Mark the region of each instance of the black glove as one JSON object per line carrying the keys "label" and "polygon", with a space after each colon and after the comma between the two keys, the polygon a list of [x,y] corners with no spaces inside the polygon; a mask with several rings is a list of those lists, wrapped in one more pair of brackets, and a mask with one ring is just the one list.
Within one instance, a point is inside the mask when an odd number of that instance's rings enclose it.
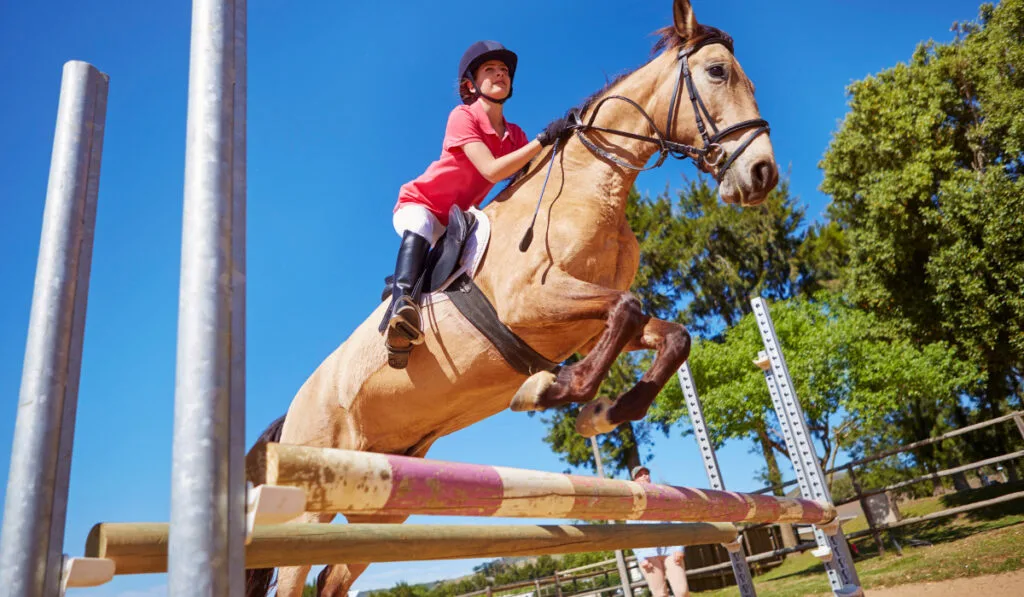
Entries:
{"label": "black glove", "polygon": [[545,147],[554,143],[556,139],[565,139],[576,127],[575,120],[568,116],[556,119],[547,125],[547,127],[535,137],[541,145]]}

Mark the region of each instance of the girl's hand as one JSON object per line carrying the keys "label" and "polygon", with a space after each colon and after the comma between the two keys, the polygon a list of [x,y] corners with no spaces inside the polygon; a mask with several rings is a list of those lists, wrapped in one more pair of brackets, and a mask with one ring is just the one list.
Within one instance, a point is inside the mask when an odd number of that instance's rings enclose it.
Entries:
{"label": "girl's hand", "polygon": [[543,146],[551,145],[556,140],[568,135],[575,127],[574,123],[566,117],[556,119],[549,124],[542,132],[537,135],[536,140]]}

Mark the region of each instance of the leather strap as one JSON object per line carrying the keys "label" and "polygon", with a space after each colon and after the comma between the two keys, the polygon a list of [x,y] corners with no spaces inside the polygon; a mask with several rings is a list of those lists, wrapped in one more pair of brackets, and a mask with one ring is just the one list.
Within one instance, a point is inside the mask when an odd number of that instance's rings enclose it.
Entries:
{"label": "leather strap", "polygon": [[519,373],[529,376],[542,371],[552,371],[558,368],[558,364],[547,359],[535,351],[500,321],[496,311],[486,297],[472,280],[464,274],[453,281],[445,291],[455,306],[497,349],[508,364]]}

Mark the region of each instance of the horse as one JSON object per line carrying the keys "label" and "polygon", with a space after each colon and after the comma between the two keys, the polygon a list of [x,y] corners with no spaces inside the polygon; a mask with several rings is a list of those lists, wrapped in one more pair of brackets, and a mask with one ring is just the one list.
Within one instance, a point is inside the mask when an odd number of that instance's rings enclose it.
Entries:
{"label": "horse", "polygon": [[[285,415],[273,423],[254,445],[250,456],[267,441],[423,457],[436,440],[505,410],[541,410],[571,403],[583,403],[576,430],[587,437],[607,432],[624,422],[642,419],[661,388],[688,358],[691,341],[685,326],[644,315],[639,300],[628,291],[639,266],[639,244],[626,219],[627,196],[637,175],[658,152],[656,167],[669,155],[688,158],[717,179],[720,198],[726,203],[750,206],[762,203],[779,179],[766,121],[760,118],[752,84],[734,57],[731,38],[721,30],[698,23],[689,0],[673,0],[672,24],[660,30],[649,62],[609,83],[578,106],[575,128],[562,143],[546,149],[482,210],[491,223],[491,238],[474,280],[504,324],[528,346],[555,364],[579,352],[584,358],[556,370],[527,374],[511,366],[488,340],[448,301],[425,302],[423,312],[424,342],[412,352],[406,369],[389,368],[385,343],[378,326],[388,305],[384,301],[314,370],[295,395]],[[637,384],[614,400],[593,398],[613,362],[622,350],[655,350],[655,359]],[[320,596],[344,595],[368,565],[327,565],[317,578]],[[311,566],[280,568],[276,584],[278,597],[300,597]],[[247,595],[265,595],[271,584],[273,570],[249,570]],[[348,523],[402,523],[408,517],[390,515],[350,515]],[[538,238],[522,251],[519,240],[533,216]],[[331,522],[335,514],[307,513],[293,522]]]}

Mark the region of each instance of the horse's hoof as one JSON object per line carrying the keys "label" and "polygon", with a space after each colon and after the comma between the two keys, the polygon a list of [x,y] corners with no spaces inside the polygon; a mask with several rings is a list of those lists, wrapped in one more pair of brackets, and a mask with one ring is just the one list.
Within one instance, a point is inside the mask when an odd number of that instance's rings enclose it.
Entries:
{"label": "horse's hoof", "polygon": [[598,398],[588,403],[582,407],[576,419],[576,423],[575,428],[580,435],[588,438],[609,432],[615,429],[619,425],[609,421],[608,414],[613,402],[606,398]]}
{"label": "horse's hoof", "polygon": [[540,398],[549,387],[554,383],[556,376],[552,373],[548,371],[542,371],[532,375],[526,380],[517,391],[510,404],[510,410],[517,412],[543,410],[538,404]]}

